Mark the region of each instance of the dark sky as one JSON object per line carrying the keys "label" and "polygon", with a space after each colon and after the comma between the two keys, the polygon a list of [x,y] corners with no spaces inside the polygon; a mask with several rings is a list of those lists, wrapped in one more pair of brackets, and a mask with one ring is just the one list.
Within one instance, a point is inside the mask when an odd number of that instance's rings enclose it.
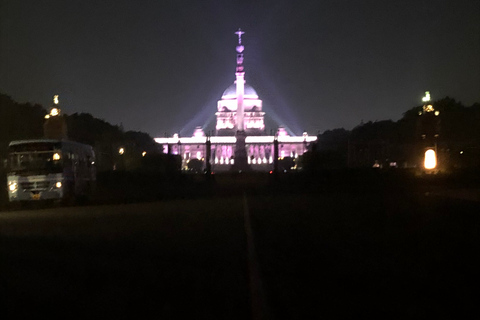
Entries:
{"label": "dark sky", "polygon": [[240,26],[244,31],[246,81],[258,91],[268,117],[267,131],[276,126],[273,119],[300,135],[304,129],[313,134],[340,127],[351,129],[362,121],[398,120],[406,110],[420,104],[424,91],[430,90],[434,99],[450,96],[468,105],[480,101],[480,0],[403,0],[260,1],[126,0],[104,1],[78,0],[0,0],[0,91],[20,102],[37,102],[49,108],[53,94],[59,94],[64,113],[85,112],[114,124],[123,124],[125,130],[144,131],[155,137],[176,133],[190,137],[195,126],[209,124],[208,129],[213,129],[217,101],[228,86],[234,82],[236,31]]}

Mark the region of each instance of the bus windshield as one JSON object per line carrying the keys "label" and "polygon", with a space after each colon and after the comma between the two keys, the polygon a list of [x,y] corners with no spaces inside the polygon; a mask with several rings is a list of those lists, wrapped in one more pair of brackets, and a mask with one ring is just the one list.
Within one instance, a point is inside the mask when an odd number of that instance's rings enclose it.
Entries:
{"label": "bus windshield", "polygon": [[62,172],[62,160],[61,152],[57,150],[55,145],[42,143],[42,144],[15,145],[9,147],[9,152],[8,163],[9,171],[18,173],[41,174]]}

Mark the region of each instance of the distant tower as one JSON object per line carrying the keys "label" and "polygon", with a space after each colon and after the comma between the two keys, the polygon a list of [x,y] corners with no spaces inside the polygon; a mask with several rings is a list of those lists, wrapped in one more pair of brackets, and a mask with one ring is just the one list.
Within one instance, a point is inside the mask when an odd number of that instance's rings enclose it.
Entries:
{"label": "distant tower", "polygon": [[440,112],[434,108],[431,99],[430,92],[426,91],[422,101],[424,104],[422,109],[419,113],[420,116],[418,122],[419,137],[421,140],[422,159],[423,165],[421,166],[429,172],[434,172],[438,171],[438,159],[437,140],[439,136],[440,128],[440,121],[439,116]]}
{"label": "distant tower", "polygon": [[51,108],[49,113],[45,117],[46,120],[44,124],[44,134],[45,138],[50,139],[56,139],[60,140],[63,139],[67,139],[67,125],[64,117],[60,115],[61,111],[59,106],[59,102],[58,95],[55,95],[53,99],[53,104]]}

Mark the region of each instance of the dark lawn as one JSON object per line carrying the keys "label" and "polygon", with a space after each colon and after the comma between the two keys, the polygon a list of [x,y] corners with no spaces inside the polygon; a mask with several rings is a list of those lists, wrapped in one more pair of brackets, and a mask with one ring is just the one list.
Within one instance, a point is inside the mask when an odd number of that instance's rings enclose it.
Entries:
{"label": "dark lawn", "polygon": [[427,196],[413,192],[398,194],[379,190],[379,192],[329,193],[275,197],[257,197],[250,200],[250,211],[254,212],[253,221],[259,259],[269,302],[277,318],[294,319],[305,319],[315,317],[343,319],[369,316],[387,318],[403,318],[441,316],[455,318],[461,315],[477,315],[479,270],[480,264],[477,257],[480,247],[480,204]]}
{"label": "dark lawn", "polygon": [[1,214],[0,276],[2,315],[19,318],[39,314],[70,318],[98,316],[110,318],[144,318],[147,313],[155,318],[244,319],[249,317],[249,308],[246,266],[245,239],[241,209],[241,201],[229,198],[218,201],[190,200],[116,206],[62,208],[52,210],[20,211]]}
{"label": "dark lawn", "polygon": [[[461,315],[475,315],[478,291],[475,285],[480,267],[477,257],[480,247],[480,202],[461,201],[449,196],[450,186],[461,194],[463,183],[435,177],[415,178],[409,174],[346,171],[321,175],[281,175],[278,180],[266,174],[215,175],[215,181],[206,182],[203,176],[184,176],[177,180],[163,181],[144,177],[113,175],[100,184],[101,206],[70,207],[41,210],[0,212],[0,297],[2,314],[8,317],[46,314],[71,318],[98,315],[110,318],[134,318],[149,313],[155,318],[174,319],[189,317],[197,319],[250,319],[250,308],[246,246],[243,215],[243,193],[247,195],[259,265],[267,303],[273,317],[289,319],[334,318],[339,319],[369,316],[388,318],[404,318],[440,316],[457,318]],[[472,178],[467,186],[470,192],[478,193],[478,179]],[[141,204],[124,203],[151,201]]]}

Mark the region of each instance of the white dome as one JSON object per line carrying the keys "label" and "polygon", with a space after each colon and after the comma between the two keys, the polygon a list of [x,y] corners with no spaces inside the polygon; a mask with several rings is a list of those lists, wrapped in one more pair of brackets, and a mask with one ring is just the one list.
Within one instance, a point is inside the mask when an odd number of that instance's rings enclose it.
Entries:
{"label": "white dome", "polygon": [[[236,99],[237,95],[236,90],[236,84],[234,83],[226,89],[222,95],[222,100],[225,100]],[[259,98],[257,93],[256,93],[255,89],[246,83],[245,82],[244,89],[244,99],[257,99]]]}

